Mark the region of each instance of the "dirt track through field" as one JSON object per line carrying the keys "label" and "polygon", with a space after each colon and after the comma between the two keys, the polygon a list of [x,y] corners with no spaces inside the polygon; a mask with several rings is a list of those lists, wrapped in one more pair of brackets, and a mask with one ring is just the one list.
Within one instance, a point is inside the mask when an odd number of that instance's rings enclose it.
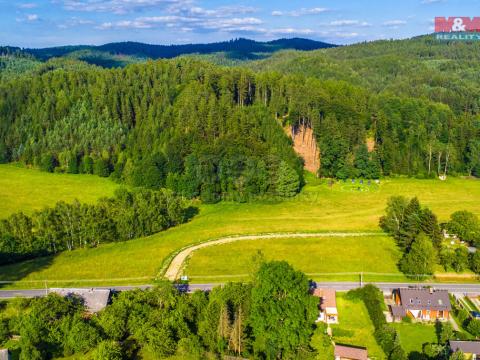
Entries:
{"label": "dirt track through field", "polygon": [[233,236],[221,238],[196,245],[193,245],[179,252],[171,261],[164,275],[168,280],[173,281],[179,278],[180,273],[186,260],[196,251],[203,248],[212,246],[225,244],[240,241],[274,239],[296,238],[333,237],[350,237],[373,236],[380,236],[384,233],[364,232],[350,233],[336,232],[334,233],[291,233],[269,234],[257,235]]}

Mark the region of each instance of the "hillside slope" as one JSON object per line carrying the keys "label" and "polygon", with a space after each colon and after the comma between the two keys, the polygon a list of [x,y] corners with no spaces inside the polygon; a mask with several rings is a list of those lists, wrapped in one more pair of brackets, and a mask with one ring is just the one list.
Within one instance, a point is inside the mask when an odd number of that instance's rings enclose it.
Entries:
{"label": "hillside slope", "polygon": [[449,105],[451,109],[458,113],[480,113],[480,90],[477,85],[480,80],[480,43],[453,42],[447,43],[438,41],[432,36],[422,36],[405,40],[383,40],[309,52],[286,51],[274,54],[270,58],[247,64],[251,68],[257,71],[277,71],[290,74],[300,74],[324,80],[343,80],[355,85],[363,87],[374,93],[388,93],[416,98],[424,98]]}
{"label": "hillside slope", "polygon": [[56,57],[71,57],[85,61],[89,63],[106,67],[114,67],[123,66],[129,63],[142,61],[146,59],[174,58],[182,55],[195,54],[201,55],[221,53],[231,59],[262,59],[278,51],[287,49],[307,51],[332,47],[336,45],[302,38],[282,39],[266,42],[260,42],[241,38],[229,41],[205,44],[165,45],[156,45],[133,42],[110,43],[98,46],[81,45],[77,46],[66,46],[36,49],[24,49],[24,51],[43,61]]}

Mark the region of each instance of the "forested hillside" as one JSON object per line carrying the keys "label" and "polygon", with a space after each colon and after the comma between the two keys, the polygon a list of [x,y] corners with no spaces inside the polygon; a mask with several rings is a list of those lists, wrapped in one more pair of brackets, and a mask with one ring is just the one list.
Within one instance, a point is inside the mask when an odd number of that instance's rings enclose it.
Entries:
{"label": "forested hillside", "polygon": [[263,63],[256,63],[257,72],[238,67],[223,68],[195,59],[183,58],[130,65],[123,69],[108,70],[65,59],[52,60],[37,70],[24,76],[3,80],[0,86],[0,159],[4,161],[20,161],[38,166],[47,171],[106,175],[133,186],[167,187],[189,198],[199,197],[207,203],[223,199],[245,201],[254,196],[293,196],[302,185],[302,164],[293,151],[283,128],[287,126],[312,128],[320,151],[320,175],[345,179],[351,177],[375,178],[397,174],[424,177],[444,175],[480,175],[480,127],[477,89],[478,45],[465,44],[437,45],[425,37],[407,41],[377,42],[308,53],[285,53]]}
{"label": "forested hillside", "polygon": [[8,79],[17,75],[23,73],[30,71],[42,63],[36,60],[33,56],[23,52],[19,48],[9,47],[0,47],[0,81]]}
{"label": "forested hillside", "polygon": [[242,70],[222,70],[207,63],[184,61],[166,61],[130,66],[124,70],[80,69],[57,68],[37,76],[26,76],[1,84],[0,97],[2,160],[7,161],[22,161],[39,166],[46,171],[58,171],[92,173],[102,176],[111,176],[134,186],[160,187],[167,186],[188,197],[200,196],[204,201],[210,202],[225,198],[244,200],[253,195],[291,195],[298,191],[302,172],[301,162],[295,155],[283,130],[268,107],[270,100],[255,96],[256,75]]}
{"label": "forested hillside", "polygon": [[[264,58],[267,54],[271,54],[281,50],[289,49],[296,50],[313,50],[334,47],[335,45],[317,41],[299,38],[287,39],[282,39],[266,42],[260,42],[241,38],[223,42],[204,44],[166,45],[156,45],[133,42],[110,43],[98,46],[66,46],[38,49],[25,49],[26,52],[41,60],[47,60],[54,57],[62,57],[66,56],[79,58],[96,65],[104,65],[108,67],[120,66],[123,64],[117,62],[120,56],[135,61],[146,59],[174,58],[182,55],[193,54],[204,54],[225,53],[229,58],[248,59],[253,59]],[[98,57],[111,60],[113,62],[108,62],[104,61],[99,64]]]}
{"label": "forested hillside", "polygon": [[397,95],[425,98],[447,104],[457,113],[472,113],[477,114],[480,110],[480,91],[477,85],[480,80],[480,44],[456,42],[447,43],[438,41],[432,36],[422,36],[408,40],[378,41],[303,53],[290,51],[274,54],[271,58],[251,64],[252,69],[265,71],[272,70],[309,76],[324,80],[329,79],[344,80],[355,85],[366,87],[374,93],[385,92]]}
{"label": "forested hillside", "polygon": [[[379,41],[310,52],[282,52],[262,61],[252,63],[248,66],[257,71],[278,71],[285,74],[292,74],[315,78],[323,81],[340,80],[361,88],[369,94],[370,100],[368,106],[372,116],[366,122],[372,140],[376,141],[376,150],[384,174],[401,173],[412,175],[431,175],[434,171],[438,174],[452,172],[478,176],[480,172],[480,91],[477,86],[480,80],[479,43],[438,42],[431,36],[422,36],[415,39],[391,41]],[[326,150],[324,145],[322,149],[322,158]],[[398,146],[398,152],[389,149]]]}

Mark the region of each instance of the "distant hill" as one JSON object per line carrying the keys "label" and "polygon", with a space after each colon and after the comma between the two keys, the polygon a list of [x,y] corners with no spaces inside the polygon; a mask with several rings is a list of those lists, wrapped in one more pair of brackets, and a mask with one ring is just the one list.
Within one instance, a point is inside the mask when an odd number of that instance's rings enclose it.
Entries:
{"label": "distant hill", "polygon": [[282,50],[300,50],[307,51],[335,47],[336,45],[302,38],[282,39],[266,42],[260,42],[241,38],[229,41],[206,44],[162,45],[154,45],[135,42],[127,42],[111,43],[99,46],[90,46],[86,45],[57,47],[38,49],[24,49],[24,51],[34,56],[38,59],[44,61],[54,57],[74,57],[98,65],[106,67],[122,66],[128,63],[146,59],[172,58],[183,55],[194,54],[203,54],[226,53],[226,57],[233,59],[248,60],[262,59],[273,53]]}
{"label": "distant hill", "polygon": [[480,91],[478,85],[480,78],[480,43],[453,42],[447,43],[436,40],[431,34],[403,40],[383,40],[361,43],[324,50],[306,52],[288,51],[279,52],[259,61],[249,62],[246,66],[258,72],[267,71],[274,71],[286,74],[295,74],[325,80],[342,80],[354,85],[362,87],[373,93],[388,93],[415,98],[421,98],[449,105],[456,113],[480,113]]}

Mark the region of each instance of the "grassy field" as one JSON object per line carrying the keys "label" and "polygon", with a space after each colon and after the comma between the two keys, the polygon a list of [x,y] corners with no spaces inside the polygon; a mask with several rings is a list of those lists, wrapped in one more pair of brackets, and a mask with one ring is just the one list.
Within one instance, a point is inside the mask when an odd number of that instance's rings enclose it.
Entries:
{"label": "grassy field", "polygon": [[400,342],[404,350],[408,353],[417,352],[422,354],[423,344],[428,343],[437,343],[437,337],[435,327],[433,324],[411,323],[395,323],[391,325],[396,328],[399,332]]}
{"label": "grassy field", "polygon": [[337,293],[337,306],[339,314],[339,325],[332,325],[333,335],[333,340],[338,344],[366,347],[368,351],[369,358],[375,360],[384,359],[386,356],[374,338],[374,328],[364,304],[360,299],[351,299],[344,293]]}
{"label": "grassy field", "polygon": [[[464,209],[480,214],[480,181],[452,178],[444,182],[436,180],[418,180],[401,178],[385,180],[378,186],[362,184],[339,183],[331,187],[321,181],[309,178],[309,182],[300,195],[289,201],[279,202],[266,201],[246,204],[226,203],[200,206],[199,213],[191,222],[152,236],[123,243],[107,244],[95,249],[81,250],[61,254],[54,258],[46,258],[0,268],[0,280],[25,281],[12,286],[23,287],[42,287],[44,280],[61,280],[57,285],[123,284],[118,278],[142,278],[135,280],[124,280],[129,283],[143,283],[157,275],[165,258],[177,249],[186,245],[230,235],[281,232],[379,231],[378,220],[384,211],[388,197],[395,195],[418,196],[422,203],[431,207],[439,216],[441,221],[446,220],[453,211]],[[4,183],[10,185],[0,187],[0,197],[25,199],[11,204],[7,213],[43,205],[21,196],[17,197],[15,187],[16,180],[15,171],[11,166],[0,167]],[[73,178],[81,189],[84,176],[52,175],[31,171],[31,177]],[[389,261],[383,266],[391,269],[396,255],[393,247],[384,242],[384,251]],[[40,186],[29,179],[29,171],[21,169],[24,178],[23,183],[29,184],[25,193]],[[49,196],[53,202],[59,197],[55,194],[43,194],[41,203],[46,204]],[[95,177],[85,177],[95,183],[107,182],[114,186],[106,180]],[[80,191],[71,185],[72,199]],[[365,256],[376,257],[376,251],[372,248]],[[348,252],[350,258],[358,256],[353,252]],[[373,264],[368,258],[363,258],[366,263]],[[310,261],[309,256],[304,256],[304,261]],[[96,280],[91,282],[81,281],[87,279]],[[42,180],[47,183],[53,180]]]}
{"label": "grassy field", "polygon": [[62,200],[67,201],[72,201],[76,198],[83,202],[92,203],[102,196],[111,196],[118,185],[109,180],[90,175],[52,174],[24,168],[18,166],[1,164],[0,169],[0,218],[4,218],[13,213],[21,211],[28,213],[53,205],[58,201]]}
{"label": "grassy field", "polygon": [[[224,281],[229,279],[221,275],[234,275],[249,274],[254,265],[254,257],[260,250],[267,260],[285,260],[298,269],[319,280],[325,280],[327,277],[319,274],[362,272],[368,272],[396,274],[394,281],[405,280],[397,268],[397,264],[401,255],[392,238],[382,235],[378,236],[346,237],[339,238],[335,237],[303,238],[256,240],[239,242],[205,248],[195,252],[189,261],[184,273],[195,282],[216,281]],[[334,279],[343,280],[344,275],[328,275],[328,280]]]}

